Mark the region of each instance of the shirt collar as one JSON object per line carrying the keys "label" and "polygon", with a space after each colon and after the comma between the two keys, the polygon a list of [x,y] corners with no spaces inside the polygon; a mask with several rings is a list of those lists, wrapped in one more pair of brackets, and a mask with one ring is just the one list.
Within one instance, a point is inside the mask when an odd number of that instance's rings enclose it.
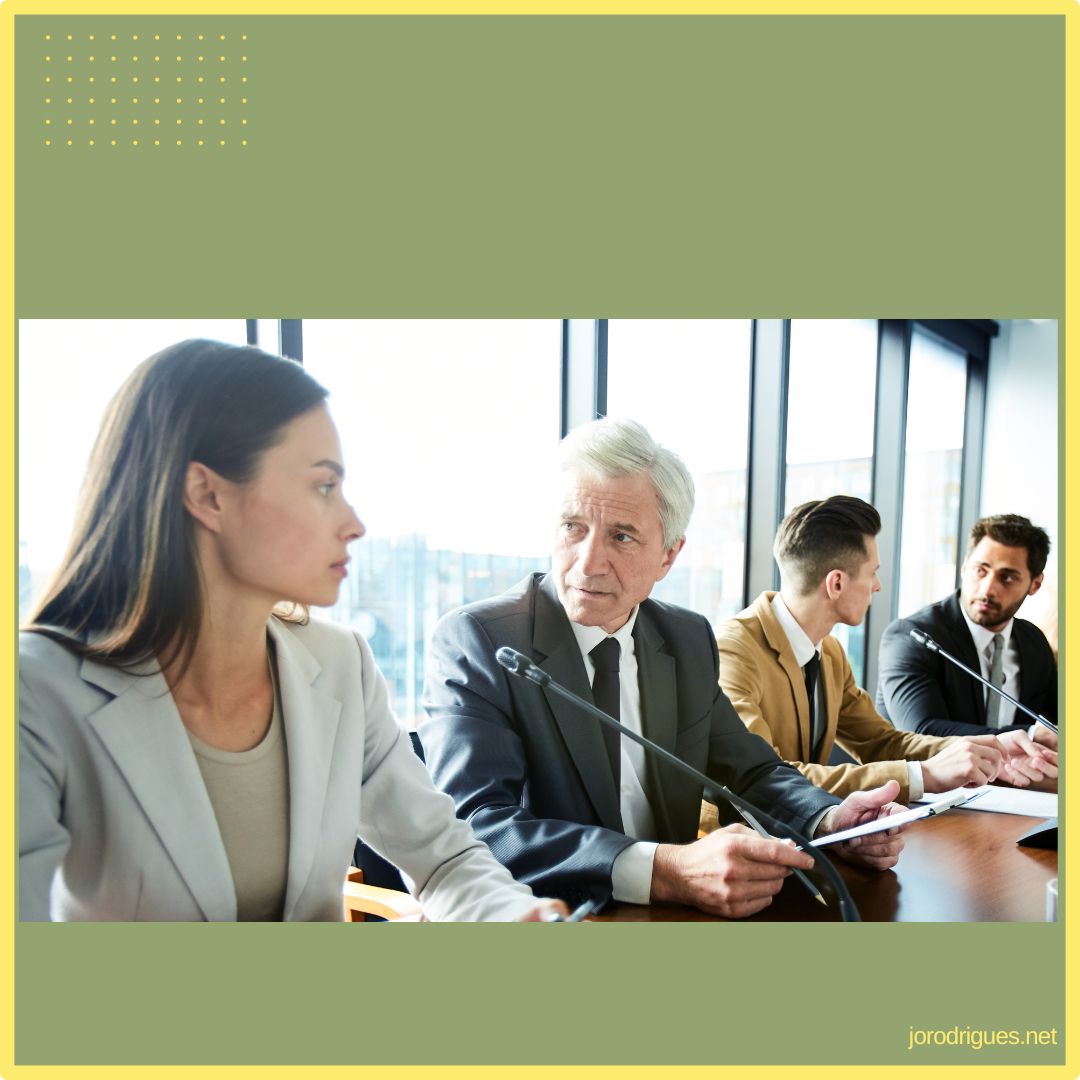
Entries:
{"label": "shirt collar", "polygon": [[[961,604],[961,613],[968,628],[978,653],[982,655],[988,655],[987,651],[992,645],[995,632],[974,622],[969,617]],[[1001,634],[1003,638],[1003,648],[1008,650],[1014,619],[1010,618],[1004,628],[996,632]]]}
{"label": "shirt collar", "polygon": [[635,606],[627,620],[621,628],[611,635],[601,626],[584,626],[571,621],[571,627],[578,645],[583,657],[587,657],[592,650],[603,640],[610,636],[614,638],[619,641],[621,654],[624,655],[633,648],[632,633],[640,606]]}
{"label": "shirt collar", "polygon": [[792,648],[796,661],[801,669],[815,654],[820,652],[820,643],[812,643],[789,609],[778,591],[771,600],[771,607],[780,624]]}

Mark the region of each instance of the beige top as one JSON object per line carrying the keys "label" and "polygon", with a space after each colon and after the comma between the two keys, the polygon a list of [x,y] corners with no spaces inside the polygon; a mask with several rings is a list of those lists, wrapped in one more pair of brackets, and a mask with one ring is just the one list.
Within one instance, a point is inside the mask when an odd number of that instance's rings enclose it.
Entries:
{"label": "beige top", "polygon": [[287,879],[288,857],[289,798],[286,745],[276,674],[270,663],[274,689],[271,722],[266,736],[255,748],[240,752],[229,752],[210,746],[188,732],[216,818],[233,876],[237,900],[237,921],[274,921],[282,919]]}

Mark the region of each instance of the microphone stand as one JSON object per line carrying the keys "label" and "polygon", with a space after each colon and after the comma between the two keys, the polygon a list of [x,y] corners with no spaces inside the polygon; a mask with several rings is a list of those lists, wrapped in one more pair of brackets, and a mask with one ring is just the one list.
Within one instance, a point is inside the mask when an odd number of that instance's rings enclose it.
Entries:
{"label": "microphone stand", "polygon": [[[909,636],[918,643],[934,653],[941,656],[1010,703],[1027,715],[1050,730],[1056,735],[1058,731],[1058,726],[1026,706],[943,649],[940,645],[925,632],[912,628],[909,632]],[[1056,816],[1029,830],[1016,839],[1017,845],[1044,849],[1057,849],[1057,830],[1058,820]]]}
{"label": "microphone stand", "polygon": [[923,632],[916,629],[910,629],[909,636],[932,652],[937,653],[993,691],[1037,722],[1057,735],[1058,729],[1057,725],[1031,709],[988,680],[943,649],[936,641]]}
{"label": "microphone stand", "polygon": [[508,647],[500,647],[496,653],[497,662],[512,673],[545,688],[586,711],[596,719],[614,729],[661,757],[665,762],[703,785],[706,790],[723,798],[732,805],[757,832],[763,832],[755,819],[762,819],[777,836],[792,840],[818,863],[838,898],[842,920],[846,922],[859,922],[861,918],[847,887],[831,862],[819,848],[811,846],[807,838],[739,796],[723,785],[695,769],[651,740],[631,730],[592,704],[561,685],[522,654]]}

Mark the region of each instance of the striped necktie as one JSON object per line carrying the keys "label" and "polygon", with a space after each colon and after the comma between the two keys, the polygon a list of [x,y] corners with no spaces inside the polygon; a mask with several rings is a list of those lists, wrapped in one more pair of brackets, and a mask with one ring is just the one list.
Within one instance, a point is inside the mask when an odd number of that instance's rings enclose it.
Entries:
{"label": "striped necktie", "polygon": [[[988,649],[990,664],[989,680],[995,687],[1002,687],[1004,683],[1004,639],[1002,634],[998,633],[993,636],[992,644]],[[999,695],[987,689],[986,716],[986,724],[990,727],[998,727],[998,716],[1002,700]]]}

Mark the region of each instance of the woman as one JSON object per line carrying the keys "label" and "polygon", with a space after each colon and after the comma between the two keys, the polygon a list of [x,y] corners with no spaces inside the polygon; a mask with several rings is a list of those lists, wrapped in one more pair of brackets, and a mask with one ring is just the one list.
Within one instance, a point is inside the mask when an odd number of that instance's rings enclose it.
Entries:
{"label": "woman", "polygon": [[541,918],[566,909],[556,902],[537,903],[454,816],[450,800],[436,792],[389,708],[386,689],[365,641],[348,629],[306,619],[306,605],[333,604],[346,573],[348,544],[365,530],[342,494],[343,458],[322,388],[298,364],[252,349],[188,340],[142,363],[112,400],[93,452],[67,554],[30,620],[20,644],[20,918],[109,920],[340,920],[344,877],[357,834],[404,870],[431,919]]}

